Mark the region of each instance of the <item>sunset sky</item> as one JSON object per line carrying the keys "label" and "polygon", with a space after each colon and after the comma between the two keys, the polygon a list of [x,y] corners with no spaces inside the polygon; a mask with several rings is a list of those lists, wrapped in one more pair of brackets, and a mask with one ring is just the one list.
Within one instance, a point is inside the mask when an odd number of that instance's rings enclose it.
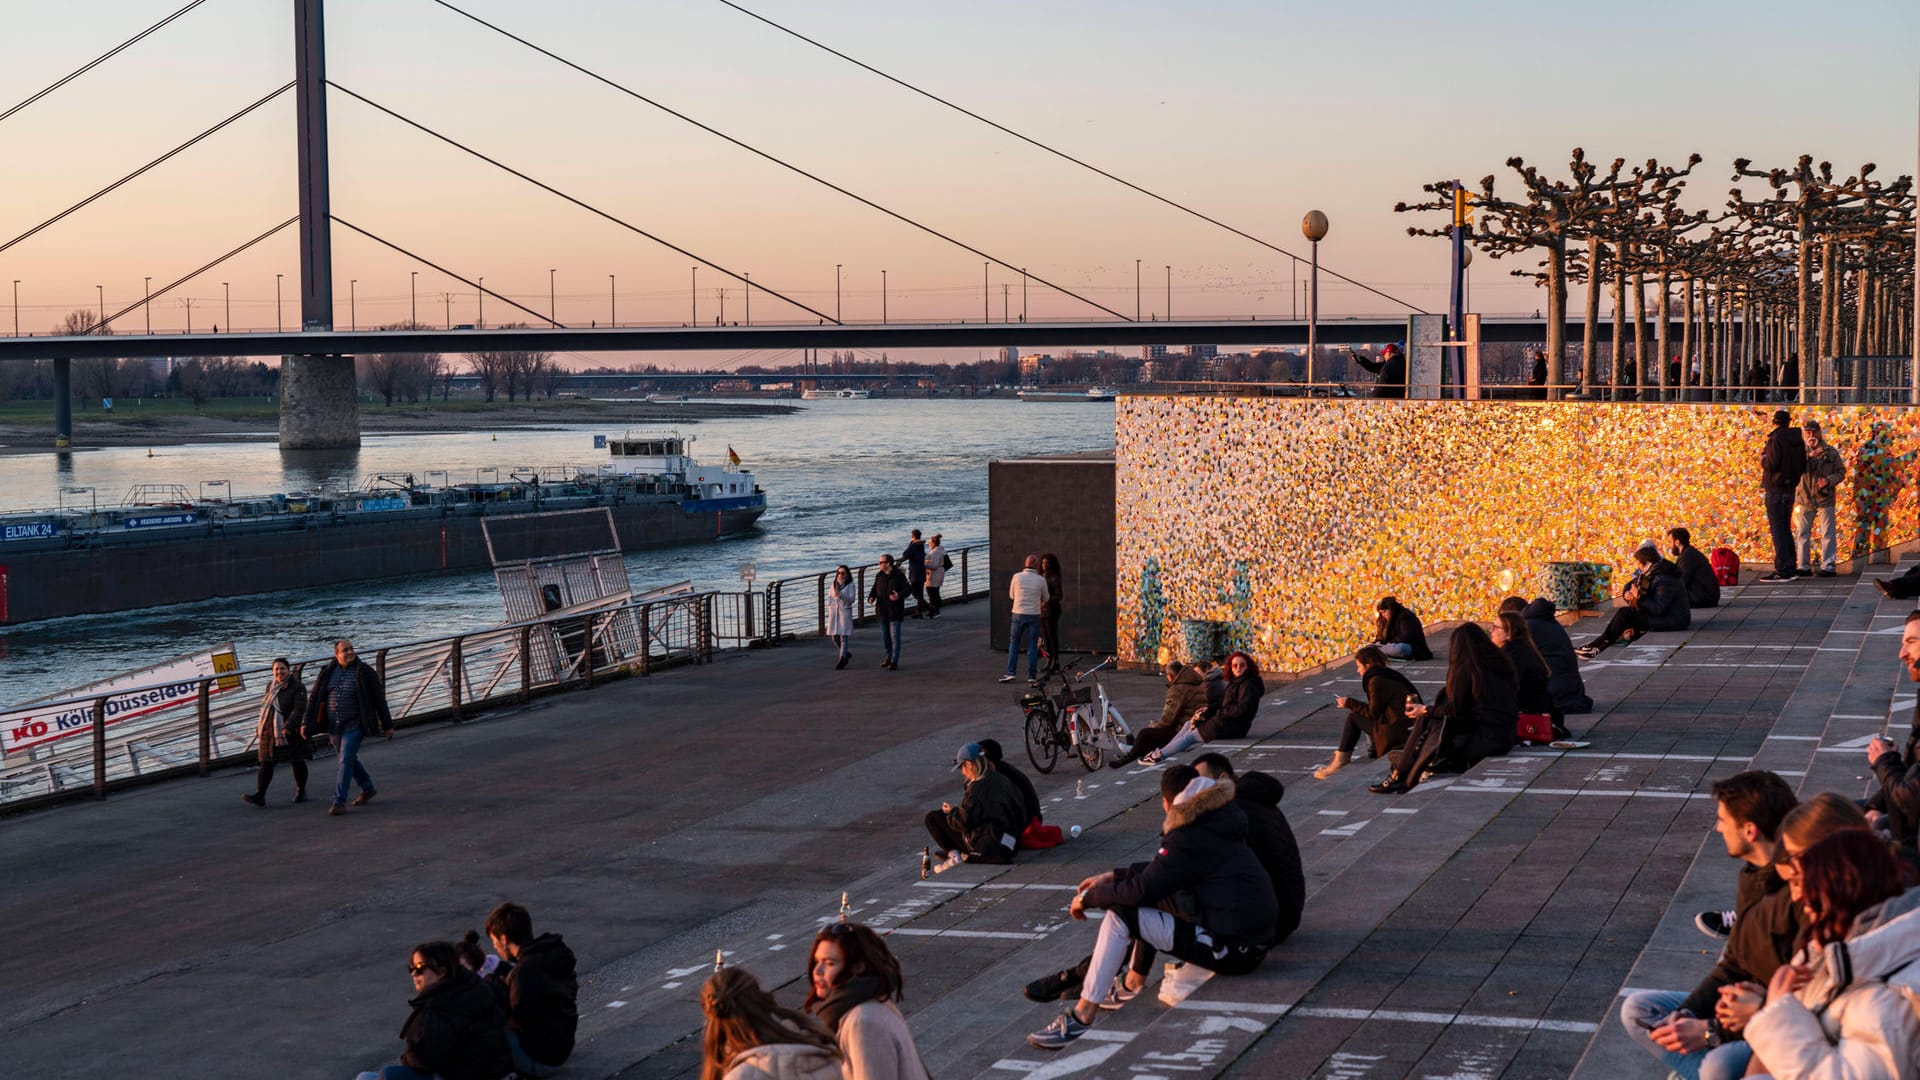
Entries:
{"label": "sunset sky", "polygon": [[[1691,202],[1718,205],[1735,156],[1785,165],[1807,151],[1847,172],[1872,159],[1885,175],[1914,172],[1920,91],[1920,3],[1866,0],[1828,16],[1790,3],[1435,4],[978,0],[939,5],[850,0],[741,0],[748,7],[1019,130],[1303,255],[1299,218],[1316,207],[1332,219],[1322,263],[1431,309],[1444,303],[1443,244],[1408,238],[1391,207],[1429,179],[1500,174],[1510,154],[1560,169],[1576,144],[1598,159],[1703,156]],[[710,0],[468,0],[462,6],[681,111],[1122,312],[1134,311],[1136,258],[1144,265],[1143,312],[1164,316],[1170,264],[1175,316],[1291,316],[1294,274],[1291,260],[1169,209],[901,89]],[[493,34],[430,0],[333,0],[328,5],[329,75],[341,84],[771,288],[831,314],[837,262],[847,320],[878,320],[884,268],[892,320],[981,318],[981,259],[875,213]],[[545,312],[554,268],[560,321],[686,322],[691,261],[579,210],[335,92],[330,98],[334,213]],[[210,0],[152,37],[0,124],[0,243],[23,232],[292,78],[292,0]],[[296,213],[292,93],[0,256],[0,291],[19,278],[21,331],[44,332],[70,309],[137,300],[148,275],[158,287]],[[12,4],[0,45],[0,109],[5,109],[178,7],[185,0],[88,0],[83,4]],[[336,226],[337,325],[406,319],[414,269],[422,322],[475,322],[472,291]],[[287,275],[285,318],[297,324],[296,234],[291,228],[153,304],[155,329],[215,324],[273,328],[275,273]],[[1490,313],[1532,312],[1540,295],[1484,258],[1475,266],[1474,307]],[[1333,282],[1323,286],[1322,314],[1402,314],[1407,310]],[[741,289],[702,268],[699,312],[743,321]],[[1100,314],[1036,284],[1027,295],[1034,320]],[[991,317],[1021,313],[1019,276],[993,269]],[[756,291],[755,322],[799,318],[797,311]],[[489,299],[489,324],[511,316]],[[115,327],[139,332],[138,310]]]}

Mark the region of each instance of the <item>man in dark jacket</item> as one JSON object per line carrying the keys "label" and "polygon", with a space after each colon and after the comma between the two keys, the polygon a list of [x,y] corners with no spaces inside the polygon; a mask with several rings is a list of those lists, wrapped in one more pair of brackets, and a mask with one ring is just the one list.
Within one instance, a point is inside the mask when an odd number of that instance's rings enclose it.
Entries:
{"label": "man in dark jacket", "polygon": [[1806,452],[1802,431],[1791,424],[1790,414],[1785,410],[1777,410],[1773,416],[1774,428],[1766,440],[1761,460],[1764,503],[1774,552],[1774,571],[1760,578],[1764,583],[1792,580],[1795,576],[1796,561],[1792,517],[1794,494],[1806,469]]}
{"label": "man in dark jacket", "polygon": [[1626,588],[1607,625],[1600,636],[1575,651],[1581,658],[1591,659],[1608,647],[1622,640],[1633,640],[1648,632],[1686,629],[1690,624],[1690,609],[1684,583],[1676,566],[1661,556],[1650,542],[1635,551],[1635,558],[1639,568]]}
{"label": "man in dark jacket", "polygon": [[1268,875],[1276,896],[1277,914],[1271,944],[1280,944],[1298,928],[1305,903],[1305,879],[1298,844],[1279,805],[1285,790],[1282,780],[1259,770],[1237,775],[1226,755],[1210,751],[1196,757],[1193,764],[1202,776],[1215,781],[1232,781],[1236,790],[1234,801],[1246,814],[1248,822],[1247,843]]}
{"label": "man in dark jacket", "polygon": [[1022,832],[1029,825],[1042,821],[1043,816],[1041,804],[1036,790],[1030,779],[1018,768],[1004,760],[1003,749],[996,739],[984,738],[977,741],[995,770],[1008,780],[1019,794],[1025,810],[1025,816],[1022,822]]}
{"label": "man in dark jacket", "polygon": [[509,901],[491,911],[484,926],[498,956],[514,963],[506,977],[505,986],[510,1044],[515,1067],[520,1076],[530,1078],[565,1063],[574,1047],[578,1020],[576,959],[559,934],[534,935],[530,915],[523,906]]}
{"label": "man in dark jacket", "polygon": [[309,737],[328,736],[338,754],[338,774],[329,815],[345,813],[350,783],[357,783],[361,792],[353,801],[353,806],[364,806],[377,794],[373,781],[358,756],[363,739],[369,735],[393,736],[393,723],[380,678],[370,666],[359,660],[349,639],[335,641],[334,659],[321,668],[309,696],[304,727]]}
{"label": "man in dark jacket", "polygon": [[899,558],[904,562],[907,582],[916,602],[913,615],[916,619],[924,616],[928,608],[928,602],[925,592],[926,568],[926,547],[918,528],[910,530],[910,541]]}
{"label": "man in dark jacket", "polygon": [[1278,912],[1271,881],[1247,843],[1248,822],[1244,809],[1235,803],[1233,783],[1206,780],[1192,766],[1178,765],[1162,773],[1161,790],[1165,817],[1160,850],[1152,860],[1120,868],[1082,880],[1068,911],[1072,918],[1083,921],[1089,908],[1104,909],[1099,936],[1079,999],[1044,1029],[1028,1036],[1029,1043],[1040,1049],[1060,1049],[1086,1033],[1109,994],[1121,1005],[1145,985],[1132,974],[1121,984],[1114,983],[1136,941],[1222,975],[1251,973],[1264,960]]}
{"label": "man in dark jacket", "polygon": [[1800,911],[1773,867],[1780,823],[1796,803],[1793,791],[1779,775],[1764,771],[1748,771],[1717,781],[1712,788],[1717,808],[1716,828],[1730,856],[1742,860],[1730,928],[1720,912],[1704,913],[1695,920],[1703,930],[1728,939],[1718,963],[1691,993],[1651,990],[1634,993],[1623,1002],[1620,1016],[1627,1033],[1666,1067],[1684,1076],[1701,1076],[1708,1058],[1712,1059],[1711,1076],[1740,1076],[1749,1052],[1736,1033],[1721,1028],[1715,1014],[1722,988],[1748,982],[1765,986],[1776,969],[1790,957],[1801,926]]}
{"label": "man in dark jacket", "polygon": [[1377,359],[1371,359],[1350,350],[1350,353],[1360,366],[1376,375],[1376,385],[1371,396],[1378,398],[1404,398],[1407,393],[1408,372],[1406,360],[1398,344],[1389,343],[1382,348]]}
{"label": "man in dark jacket", "polygon": [[[1135,732],[1133,744],[1125,756],[1110,763],[1111,767],[1119,768],[1163,747],[1174,738],[1184,724],[1209,708],[1209,686],[1197,665],[1186,665],[1176,660],[1163,665],[1163,674],[1167,683],[1162,712],[1157,720]],[[1220,683],[1224,693],[1224,679]]]}
{"label": "man in dark jacket", "polygon": [[928,812],[925,822],[935,845],[947,856],[937,869],[942,871],[965,861],[995,864],[1010,864],[1026,819],[1026,807],[1020,794],[1005,775],[995,770],[980,743],[967,743],[956,753],[955,768],[966,779],[966,790],[960,807],[944,802],[940,810]]}
{"label": "man in dark jacket", "polygon": [[891,555],[884,554],[879,557],[868,597],[882,632],[884,656],[882,668],[897,670],[901,643],[901,627],[905,617],[906,601],[912,590],[905,575],[897,568]]}
{"label": "man in dark jacket", "polygon": [[[458,963],[451,944],[440,940],[416,947],[409,965],[416,993],[410,1002],[413,1010],[400,1034],[406,1046],[399,1063],[417,1074],[456,1080],[499,1080],[513,1071],[506,1019],[493,988]],[[391,1069],[362,1075],[390,1075]]]}
{"label": "man in dark jacket", "polygon": [[[1917,703],[1904,753],[1884,736],[1877,736],[1868,743],[1867,754],[1870,766],[1881,786],[1866,803],[1876,827],[1891,834],[1895,841],[1909,849],[1914,848],[1920,835],[1920,702]],[[1899,655],[1913,682],[1920,682],[1920,611],[1907,615]]]}
{"label": "man in dark jacket", "polygon": [[1668,530],[1667,538],[1673,561],[1681,574],[1691,609],[1705,609],[1717,607],[1720,597],[1720,588],[1718,580],[1707,557],[1691,544],[1690,531],[1682,526]]}
{"label": "man in dark jacket", "polygon": [[1539,597],[1528,603],[1519,597],[1507,597],[1500,605],[1499,612],[1515,611],[1521,614],[1549,670],[1548,691],[1562,714],[1579,714],[1591,712],[1593,706],[1579,671],[1577,654],[1569,636],[1556,617],[1556,607],[1550,599]]}

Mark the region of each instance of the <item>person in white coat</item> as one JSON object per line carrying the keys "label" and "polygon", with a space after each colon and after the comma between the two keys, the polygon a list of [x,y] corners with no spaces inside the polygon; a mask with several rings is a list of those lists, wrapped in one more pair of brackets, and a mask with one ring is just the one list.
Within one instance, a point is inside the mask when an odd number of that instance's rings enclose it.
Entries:
{"label": "person in white coat", "polygon": [[929,603],[929,617],[937,617],[941,614],[942,603],[939,590],[943,586],[945,577],[952,564],[951,558],[944,549],[942,534],[934,533],[931,538],[931,546],[927,549],[925,567],[925,586]]}
{"label": "person in white coat", "polygon": [[826,593],[826,632],[834,641],[838,651],[836,670],[845,668],[851,659],[850,642],[854,624],[854,609],[858,595],[858,588],[850,569],[844,564],[838,567]]}
{"label": "person in white coat", "polygon": [[1772,977],[1765,1006],[1748,1022],[1745,1032],[1755,1058],[1747,1076],[1766,1075],[1778,1080],[1915,1080],[1920,1071],[1920,913],[1920,890],[1902,892],[1901,870],[1887,845],[1869,830],[1851,829],[1831,834],[1796,858],[1808,924],[1805,946]]}
{"label": "person in white coat", "polygon": [[712,974],[701,991],[704,1020],[702,1080],[842,1080],[842,1062],[834,1040],[809,1016],[780,1006],[759,984],[753,975],[741,968],[727,968]]}
{"label": "person in white coat", "polygon": [[904,989],[899,963],[876,932],[860,924],[844,922],[826,925],[816,936],[810,955],[809,992],[803,1008],[835,1035],[844,1063],[844,1080],[931,1080],[915,1045],[908,1024],[897,1006]]}

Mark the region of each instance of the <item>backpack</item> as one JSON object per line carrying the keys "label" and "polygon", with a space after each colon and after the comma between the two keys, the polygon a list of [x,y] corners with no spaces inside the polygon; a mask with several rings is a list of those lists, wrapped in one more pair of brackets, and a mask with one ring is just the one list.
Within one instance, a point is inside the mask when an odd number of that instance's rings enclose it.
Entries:
{"label": "backpack", "polygon": [[1729,547],[1721,546],[1713,550],[1710,557],[1710,565],[1719,586],[1734,586],[1738,584],[1740,568],[1740,561],[1736,553]]}

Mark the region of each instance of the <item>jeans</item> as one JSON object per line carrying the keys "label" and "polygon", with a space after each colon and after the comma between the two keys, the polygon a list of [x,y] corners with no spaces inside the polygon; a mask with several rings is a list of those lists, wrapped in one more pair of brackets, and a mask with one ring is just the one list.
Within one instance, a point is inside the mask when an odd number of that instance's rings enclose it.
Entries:
{"label": "jeans", "polygon": [[401,1064],[391,1064],[376,1072],[361,1072],[356,1080],[434,1080],[434,1074],[423,1072]]}
{"label": "jeans", "polygon": [[896,619],[881,619],[879,623],[882,634],[884,652],[887,661],[897,665],[900,653],[902,620]]}
{"label": "jeans", "polygon": [[1768,490],[1764,495],[1765,507],[1774,554],[1774,573],[1782,575],[1792,575],[1795,568],[1794,537],[1791,522],[1794,496],[1792,491],[1777,492]]}
{"label": "jeans", "polygon": [[1683,992],[1650,990],[1630,995],[1621,1005],[1621,1021],[1629,1036],[1651,1054],[1665,1067],[1684,1080],[1737,1080],[1744,1075],[1752,1051],[1745,1041],[1728,1042],[1714,1049],[1682,1054],[1664,1049],[1654,1042],[1644,1023],[1659,1024],[1686,1001],[1688,994]]}
{"label": "jeans", "polygon": [[1037,677],[1041,620],[1039,614],[1015,614],[1011,616],[1006,674],[1011,676],[1016,674],[1017,662],[1023,638],[1027,641],[1028,667],[1028,676],[1030,680]]}
{"label": "jeans", "polygon": [[370,794],[375,790],[373,782],[365,767],[360,764],[358,756],[364,733],[356,722],[331,740],[339,756],[338,776],[333,798],[334,806],[344,806],[348,800],[350,782],[357,783],[363,792]]}
{"label": "jeans", "polygon": [[[1837,554],[1836,508],[1832,506],[1811,507],[1796,504],[1793,512],[1797,564],[1801,569],[1831,571],[1835,569]],[[1817,527],[1820,538],[1819,561],[1814,561],[1811,543],[1812,535]]]}
{"label": "jeans", "polygon": [[508,1040],[517,1075],[528,1080],[545,1075],[551,1075],[557,1067],[545,1065],[534,1060],[524,1050],[517,1032],[509,1030]]}
{"label": "jeans", "polygon": [[1410,660],[1413,654],[1412,645],[1405,643],[1384,643],[1377,645],[1383,654],[1390,658],[1402,660]]}

